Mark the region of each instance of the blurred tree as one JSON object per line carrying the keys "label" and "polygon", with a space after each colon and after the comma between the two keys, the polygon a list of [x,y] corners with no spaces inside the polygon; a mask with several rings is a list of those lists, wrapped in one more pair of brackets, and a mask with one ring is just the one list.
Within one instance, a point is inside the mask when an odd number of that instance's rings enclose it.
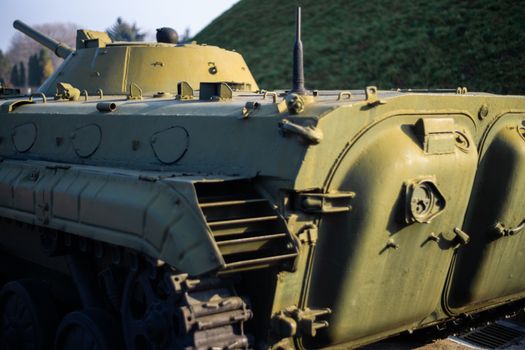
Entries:
{"label": "blurred tree", "polygon": [[18,65],[14,65],[12,68],[10,78],[11,85],[18,87],[19,85],[19,80]]}
{"label": "blurred tree", "polygon": [[38,63],[38,57],[35,53],[34,55],[31,55],[28,61],[28,85],[31,86],[38,86],[40,71]]}
{"label": "blurred tree", "polygon": [[7,58],[3,53],[1,49],[0,52],[0,81],[2,81],[4,86],[6,82],[10,80],[9,77],[11,71],[12,65]]}
{"label": "blurred tree", "polygon": [[113,41],[143,41],[146,35],[145,33],[141,33],[139,29],[134,22],[132,25],[125,21],[120,17],[118,17],[115,24],[106,30],[109,35]]}
{"label": "blurred tree", "polygon": [[30,56],[28,63],[28,85],[33,87],[37,87],[41,85],[45,79],[46,79],[51,75],[53,71],[53,67],[49,53],[45,49],[41,49],[39,53]]}
{"label": "blurred tree", "polygon": [[41,49],[39,56],[39,63],[41,68],[42,74],[42,79],[39,85],[43,83],[43,81],[50,77],[54,70],[54,67],[49,53],[47,50]]}
{"label": "blurred tree", "polygon": [[17,85],[20,87],[24,87],[27,85],[26,82],[26,71],[24,62],[19,62],[18,75],[19,80],[18,81],[19,84]]}

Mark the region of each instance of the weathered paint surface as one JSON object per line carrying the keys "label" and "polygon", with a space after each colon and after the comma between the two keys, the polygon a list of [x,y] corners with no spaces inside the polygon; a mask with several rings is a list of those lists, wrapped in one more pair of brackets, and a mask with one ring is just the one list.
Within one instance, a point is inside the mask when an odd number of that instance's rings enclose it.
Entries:
{"label": "weathered paint surface", "polygon": [[[260,92],[240,55],[217,48],[196,45],[114,44],[92,33],[93,38],[80,42],[59,71],[39,90],[51,96],[58,81],[63,91],[56,101],[24,97],[0,100],[0,217],[128,248],[166,262],[178,271],[195,276],[226,273],[243,273],[248,279],[255,269],[264,269],[265,289],[249,295],[260,318],[259,343],[285,348],[355,347],[399,332],[428,326],[467,312],[475,312],[522,298],[525,294],[525,206],[523,202],[525,167],[525,97],[458,92],[377,91],[372,86],[363,91],[320,91],[315,94]],[[22,245],[12,245],[8,225],[0,222],[0,245],[11,253],[23,257],[30,252]],[[178,85],[182,79],[190,85]]]}
{"label": "weathered paint surface", "polygon": [[[481,95],[383,93],[384,104],[369,108],[356,91],[352,101],[338,101],[336,93],[322,92],[301,114],[291,115],[261,94],[236,95],[231,101],[207,102],[146,98],[138,102],[110,96],[105,99],[119,105],[114,113],[97,112],[95,99],[82,102],[39,102],[23,105],[1,116],[0,171],[1,215],[133,248],[164,260],[183,271],[198,274],[219,269],[224,263],[197,203],[192,183],[214,179],[252,178],[265,189],[283,217],[290,218],[289,229],[294,236],[301,232],[301,223],[314,222],[319,228],[314,254],[308,244],[302,245],[297,272],[281,272],[274,302],[274,311],[292,305],[332,309],[329,327],[316,340],[316,346],[341,343],[358,344],[405,329],[413,329],[444,319],[447,314],[473,310],[521,297],[525,289],[525,282],[520,263],[524,248],[521,234],[494,236],[494,224],[501,222],[508,230],[522,225],[524,209],[520,202],[525,140],[523,136],[524,98]],[[312,214],[282,199],[285,195],[315,190],[321,193],[355,192],[350,211]],[[412,220],[408,188],[422,182],[431,182],[435,197],[441,200],[428,221]],[[280,126],[283,119],[322,131],[323,137],[319,144],[312,144],[298,134],[283,132]],[[154,138],[166,130],[176,136],[165,138],[162,150],[173,149],[173,162],[168,165],[156,151]],[[95,125],[100,134],[93,145],[74,141],[86,133],[94,141],[87,125]],[[292,278],[303,280],[303,290],[282,292]],[[243,117],[243,108],[248,101],[261,104],[248,118]],[[465,245],[457,238],[456,227],[467,233],[472,241]],[[489,115],[481,120],[476,113],[482,105],[489,105]],[[452,268],[450,284],[446,279]],[[3,107],[15,101],[5,100]],[[89,148],[85,154],[77,148]]]}

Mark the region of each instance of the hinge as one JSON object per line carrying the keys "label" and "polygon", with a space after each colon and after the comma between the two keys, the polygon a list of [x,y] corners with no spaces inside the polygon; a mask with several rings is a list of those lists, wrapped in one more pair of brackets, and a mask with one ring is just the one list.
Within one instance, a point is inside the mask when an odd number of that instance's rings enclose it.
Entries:
{"label": "hinge", "polygon": [[319,214],[349,212],[352,208],[350,203],[356,194],[348,191],[349,192],[314,193],[310,192],[298,192],[296,198],[296,209],[302,210],[303,212]]}
{"label": "hinge", "polygon": [[316,243],[318,238],[318,228],[315,224],[311,223],[304,225],[299,231],[297,235],[297,236],[302,244],[307,244],[312,245]]}
{"label": "hinge", "polygon": [[454,119],[450,118],[422,118],[417,121],[415,128],[422,144],[422,147],[425,153],[429,155],[445,154],[454,153],[456,142],[454,128],[455,130]]}
{"label": "hinge", "polygon": [[315,337],[320,329],[327,328],[329,325],[328,321],[318,319],[331,314],[331,309],[327,308],[321,309],[312,309],[308,308],[300,309],[294,306],[287,308],[275,315],[272,319],[272,324],[273,332],[282,338],[287,338],[293,336],[306,336]]}

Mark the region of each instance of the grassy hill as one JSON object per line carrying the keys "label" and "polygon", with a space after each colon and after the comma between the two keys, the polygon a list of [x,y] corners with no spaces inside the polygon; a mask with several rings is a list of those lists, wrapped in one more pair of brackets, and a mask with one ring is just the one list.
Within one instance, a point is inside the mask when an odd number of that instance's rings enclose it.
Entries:
{"label": "grassy hill", "polygon": [[236,50],[242,53],[261,87],[267,89],[291,87],[291,61],[294,36],[294,7],[299,3],[303,9],[303,41],[305,52],[305,76],[307,88],[316,89],[339,89],[362,88],[368,85],[378,85],[381,89],[400,88],[453,88],[466,85],[470,91],[525,94],[525,3],[518,0],[424,0],[402,1],[380,0],[365,1],[349,0],[305,0],[299,1],[265,0],[241,0],[195,36],[196,41]]}

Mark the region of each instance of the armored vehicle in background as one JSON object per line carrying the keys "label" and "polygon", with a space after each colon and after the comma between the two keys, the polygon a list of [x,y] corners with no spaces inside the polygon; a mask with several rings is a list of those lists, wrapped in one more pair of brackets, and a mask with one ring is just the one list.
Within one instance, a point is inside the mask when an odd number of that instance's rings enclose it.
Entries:
{"label": "armored vehicle in background", "polygon": [[15,25],[66,59],[34,96],[0,95],[0,223],[1,271],[6,283],[0,293],[1,342],[9,348],[26,349],[193,349],[303,349],[338,347],[353,348],[399,333],[450,321],[520,300],[525,296],[525,204],[525,97],[468,92],[464,87],[451,91],[379,91],[373,86],[361,91],[308,91],[304,86],[299,10],[291,91],[261,91],[240,54],[210,46],[170,43],[114,43],[103,33],[79,30],[76,51],[47,38],[17,21]]}

